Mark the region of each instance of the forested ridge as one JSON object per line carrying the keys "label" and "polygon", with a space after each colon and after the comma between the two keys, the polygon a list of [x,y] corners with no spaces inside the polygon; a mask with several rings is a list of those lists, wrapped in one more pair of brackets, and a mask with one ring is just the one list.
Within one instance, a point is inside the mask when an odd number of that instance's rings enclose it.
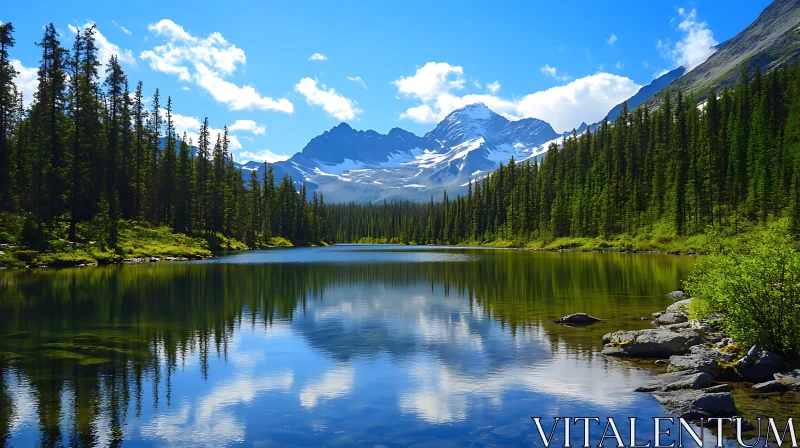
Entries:
{"label": "forested ridge", "polygon": [[[15,45],[12,23],[0,24],[0,211],[4,213],[0,228],[0,239],[13,240],[17,237],[27,245],[45,249],[49,240],[94,241],[105,248],[117,248],[121,222],[169,225],[175,232],[204,237],[231,236],[253,247],[268,244],[275,237],[305,243],[320,242],[325,211],[323,198],[305,194],[305,185],[298,186],[288,177],[276,182],[269,168],[260,180],[252,172],[249,179],[232,163],[227,129],[212,142],[208,117],[201,126],[197,143],[175,134],[172,99],[163,100],[157,88],[148,101],[141,80],[132,88],[116,57],[99,62],[94,26],[78,31],[70,50],[64,47],[53,24],[48,25],[40,42],[41,56],[38,71],[38,88],[29,108],[14,84],[15,72],[8,55]],[[196,155],[190,148],[196,143]]]}
{"label": "forested ridge", "polygon": [[719,91],[712,88],[699,106],[695,98],[665,94],[658,110],[624,108],[613,123],[606,120],[591,132],[575,133],[560,145],[552,144],[541,161],[508,162],[488,176],[468,184],[466,194],[431,199],[429,203],[325,204],[324,199],[288,177],[276,181],[270,166],[263,170],[263,177],[236,167],[229,151],[227,128],[213,141],[208,117],[203,122],[197,143],[175,133],[172,98],[163,99],[156,88],[148,100],[141,81],[132,88],[116,57],[99,62],[93,27],[78,31],[70,49],[63,46],[52,23],[36,45],[41,49],[37,91],[28,108],[17,88],[10,53],[15,45],[12,23],[0,24],[0,242],[41,250],[73,250],[93,243],[106,253],[128,255],[120,242],[121,231],[133,225],[164,229],[219,245],[269,246],[277,238],[299,244],[370,242],[433,244],[482,244],[504,241],[516,245],[567,237],[596,238],[681,238],[721,231],[731,234],[781,218],[789,218],[792,228],[800,229],[800,69],[791,66],[768,74],[742,72],[737,86]]}
{"label": "forested ridge", "polygon": [[735,88],[709,91],[706,99],[698,105],[696,98],[665,94],[659,110],[640,108],[630,111],[625,104],[618,118],[612,123],[605,119],[595,130],[566,138],[561,146],[552,143],[542,161],[511,161],[486,177],[469,184],[467,195],[421,204],[401,203],[329,205],[333,241],[363,240],[428,243],[485,243],[505,239],[521,245],[528,241],[568,237],[610,238],[620,235],[672,238],[722,231],[731,235],[775,219],[788,218],[796,231],[800,225],[800,69],[792,66],[763,76],[758,68],[751,74],[743,70]]}

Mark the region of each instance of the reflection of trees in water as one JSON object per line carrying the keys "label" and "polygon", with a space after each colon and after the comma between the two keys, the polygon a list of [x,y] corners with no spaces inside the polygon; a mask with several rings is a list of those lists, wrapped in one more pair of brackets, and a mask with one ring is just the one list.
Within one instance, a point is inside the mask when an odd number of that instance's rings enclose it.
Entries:
{"label": "reflection of trees in water", "polygon": [[[587,291],[604,291],[624,297],[658,294],[673,288],[692,263],[672,257],[641,257],[612,254],[526,254],[506,250],[476,261],[453,263],[301,264],[166,264],[154,266],[122,266],[51,271],[11,272],[0,274],[0,390],[0,446],[9,438],[15,410],[7,379],[12,373],[26,382],[35,393],[41,446],[87,446],[96,443],[101,434],[110,438],[112,445],[120,444],[131,403],[137,416],[141,413],[143,394],[150,394],[154,408],[171,404],[172,375],[189,357],[198,356],[203,377],[207,376],[209,355],[227,358],[228,345],[239,326],[271,325],[276,319],[292,320],[296,312],[303,313],[309,300],[323,300],[326,288],[374,286],[396,288],[422,284],[442,289],[446,296],[469,297],[472,310],[478,309],[512,332],[540,323],[547,313],[563,314],[577,310],[591,312],[608,302],[595,300]],[[348,339],[342,339],[325,351],[347,357]],[[390,341],[372,338],[377,347]],[[110,428],[99,428],[102,419]],[[158,402],[163,395],[168,403]]]}

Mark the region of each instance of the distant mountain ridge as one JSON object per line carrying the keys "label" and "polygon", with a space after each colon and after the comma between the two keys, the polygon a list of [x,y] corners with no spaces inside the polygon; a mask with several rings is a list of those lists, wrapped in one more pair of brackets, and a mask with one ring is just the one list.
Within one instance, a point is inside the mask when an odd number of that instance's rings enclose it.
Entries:
{"label": "distant mountain ridge", "polygon": [[[360,131],[342,123],[314,138],[298,153],[287,160],[271,164],[277,179],[288,174],[297,182],[305,182],[309,191],[317,190],[330,201],[372,201],[384,199],[426,200],[432,195],[438,198],[446,190],[454,193],[462,190],[470,181],[484,176],[513,157],[521,161],[542,154],[549,142],[559,139],[560,135],[546,122],[533,118],[511,121],[492,111],[481,102],[453,111],[432,130],[421,137],[397,127],[384,134],[370,130]],[[263,164],[258,167],[257,175],[262,176],[264,168]]]}

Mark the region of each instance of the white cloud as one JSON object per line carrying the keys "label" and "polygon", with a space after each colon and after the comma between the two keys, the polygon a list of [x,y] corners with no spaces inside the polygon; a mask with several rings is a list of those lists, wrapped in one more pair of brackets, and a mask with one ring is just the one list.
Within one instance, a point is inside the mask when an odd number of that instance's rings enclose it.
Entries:
{"label": "white cloud", "polygon": [[360,85],[365,89],[367,89],[367,86],[363,80],[360,76],[353,77],[349,76],[347,76],[347,79],[354,82],[358,83]]}
{"label": "white cloud", "polygon": [[501,86],[498,80],[495,81],[486,85],[486,89],[491,93],[494,94],[496,93],[500,90]]}
{"label": "white cloud", "polygon": [[184,91],[190,91],[190,88],[187,86],[183,86],[182,89]]}
{"label": "white cloud", "polygon": [[266,149],[258,151],[242,151],[239,155],[240,160],[238,161],[244,162],[251,161],[273,163],[286,160],[290,159],[290,155],[276,154]]}
{"label": "white cloud", "polygon": [[402,77],[392,82],[398,89],[398,92],[403,95],[417,98],[423,101],[429,101],[441,94],[453,90],[463,89],[465,82],[463,75],[463,68],[459,66],[452,66],[447,63],[441,63],[429,62],[422,67],[417,69],[416,73],[412,76]]}
{"label": "white cloud", "polygon": [[318,53],[314,53],[307,59],[310,61],[323,61],[328,60],[327,56],[323,55],[325,54]]}
{"label": "white cloud", "polygon": [[621,70],[623,67],[623,63],[622,65],[621,61],[618,61],[616,65],[615,66],[616,69]]}
{"label": "white cloud", "polygon": [[33,67],[29,68],[24,66],[18,59],[11,59],[10,62],[12,66],[17,73],[14,82],[18,90],[23,93],[24,106],[27,108],[31,105],[38,87],[37,68]]}
{"label": "white cloud", "polygon": [[673,45],[669,39],[665,41],[658,40],[657,47],[664,58],[674,63],[675,67],[684,66],[688,72],[704,62],[716,51],[715,46],[719,43],[713,38],[713,33],[706,22],[697,20],[697,11],[693,8],[688,14],[684,8],[678,10],[681,20],[678,27],[682,34],[681,40]]}
{"label": "white cloud", "polygon": [[611,34],[611,36],[607,39],[605,40],[607,44],[613,47],[616,42],[617,42],[618,38],[615,34]]}
{"label": "white cloud", "polygon": [[119,28],[122,31],[126,34],[128,35],[132,35],[132,32],[123,26],[118,24],[115,20],[112,20],[112,24]]}
{"label": "white cloud", "polygon": [[[122,49],[117,45],[110,42],[96,27],[94,34],[95,42],[98,52],[98,58],[103,68],[99,70],[101,78],[105,77],[105,71],[104,67],[111,57],[111,56],[116,55],[120,63],[131,65],[136,65],[136,59],[132,51],[128,49]],[[93,25],[93,22],[88,22],[79,28],[70,24],[68,25],[68,29],[75,34],[88,28]]]}
{"label": "white cloud", "polygon": [[318,86],[318,81],[311,78],[302,78],[299,83],[295,86],[295,91],[303,95],[309,105],[313,105],[322,106],[325,111],[331,116],[341,120],[351,120],[364,111],[356,107],[355,102],[338,93],[332,88],[326,90],[326,86],[321,84],[322,90]]}
{"label": "white cloud", "polygon": [[178,76],[179,80],[186,82],[193,82],[210,93],[215,100],[226,105],[231,110],[272,110],[291,113],[295,110],[292,104],[287,98],[274,99],[270,97],[262,97],[254,87],[248,85],[240,86],[223,79],[234,74],[238,68],[246,64],[246,57],[243,50],[226,41],[220,33],[215,32],[202,39],[191,35],[179,25],[168,19],[163,19],[157,23],[149,25],[148,29],[157,36],[165,40],[163,44],[142,52],[139,57],[150,62],[150,67],[154,70]]}
{"label": "white cloud", "polygon": [[[172,112],[172,118],[174,127],[177,136],[182,137],[185,131],[187,138],[192,140],[194,146],[198,146],[199,136],[199,131],[202,125],[202,120],[194,116],[187,116]],[[212,146],[214,145],[218,136],[221,140],[224,129],[210,127],[210,136],[209,140]],[[237,137],[229,133],[229,151],[235,151],[241,149],[242,145]],[[162,114],[166,114],[166,110],[162,110]]]}
{"label": "white cloud", "polygon": [[[460,67],[453,67],[445,63],[433,65],[450,69],[438,70],[440,74],[446,72],[449,76],[427,76],[428,83],[419,82],[417,76],[402,78],[394,82],[400,92],[419,100],[421,104],[409,108],[400,114],[400,119],[407,119],[420,123],[434,123],[441,120],[452,111],[473,103],[482,102],[489,108],[511,120],[530,117],[538,118],[548,122],[558,131],[572,129],[578,122],[595,122],[606,114],[612,107],[633,95],[641,87],[629,78],[606,73],[599,73],[575,80],[567,84],[515,98],[509,99],[492,94],[474,94],[458,95],[456,91],[463,87],[463,72]],[[545,66],[542,71],[555,74],[555,68]],[[435,63],[429,63],[418,71],[430,66]],[[415,82],[408,83],[413,77]]]}
{"label": "white cloud", "polygon": [[321,379],[307,383],[300,392],[300,399],[301,405],[305,408],[312,408],[316,407],[320,400],[330,400],[342,397],[350,394],[353,388],[355,373],[354,369],[351,365],[344,364],[333,369],[325,373]]}
{"label": "white cloud", "polygon": [[242,120],[240,119],[235,121],[232,125],[227,128],[232,132],[237,131],[242,131],[251,132],[257,135],[263,135],[266,131],[266,127],[262,124],[258,124],[252,120]]}
{"label": "white cloud", "polygon": [[569,75],[563,75],[561,76],[557,75],[557,68],[549,66],[549,64],[547,64],[539,69],[545,75],[553,78],[559,81],[565,81],[569,80]]}

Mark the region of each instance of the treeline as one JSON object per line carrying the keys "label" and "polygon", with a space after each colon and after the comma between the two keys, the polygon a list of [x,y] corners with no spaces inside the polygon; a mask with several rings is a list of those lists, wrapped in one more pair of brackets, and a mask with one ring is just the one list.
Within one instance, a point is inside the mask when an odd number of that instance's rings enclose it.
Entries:
{"label": "treeline", "polygon": [[178,232],[201,236],[225,235],[253,246],[267,245],[274,236],[307,243],[319,241],[325,232],[324,201],[315,195],[308,201],[304,185],[299,187],[288,176],[276,184],[271,169],[264,169],[262,180],[252,172],[247,186],[243,172],[235,166],[229,147],[227,127],[214,141],[207,117],[201,126],[195,152],[186,136],[176,135],[171,97],[164,102],[157,89],[148,102],[141,80],[131,93],[127,77],[115,56],[99,62],[94,25],[78,32],[70,50],[63,47],[53,24],[48,25],[38,46],[41,50],[37,91],[28,108],[14,81],[16,75],[8,52],[15,46],[12,23],[0,24],[0,211],[23,217],[22,239],[30,245],[45,245],[47,240],[57,238],[75,240],[100,239],[109,249],[117,245],[119,220],[166,224]]}
{"label": "treeline", "polygon": [[333,242],[371,241],[431,243],[489,242],[496,240],[526,241],[562,237],[610,237],[621,234],[694,235],[718,228],[737,233],[745,223],[762,224],[774,218],[788,218],[796,232],[800,223],[800,68],[791,66],[763,76],[758,68],[753,74],[743,71],[734,89],[710,89],[706,100],[698,104],[695,98],[667,92],[659,109],[652,111],[640,107],[630,112],[626,105],[613,124],[606,120],[595,130],[566,138],[561,149],[552,143],[542,161],[511,162],[480,181],[470,183],[467,194],[450,200],[446,193],[441,201],[426,204],[404,203],[329,205]]}

